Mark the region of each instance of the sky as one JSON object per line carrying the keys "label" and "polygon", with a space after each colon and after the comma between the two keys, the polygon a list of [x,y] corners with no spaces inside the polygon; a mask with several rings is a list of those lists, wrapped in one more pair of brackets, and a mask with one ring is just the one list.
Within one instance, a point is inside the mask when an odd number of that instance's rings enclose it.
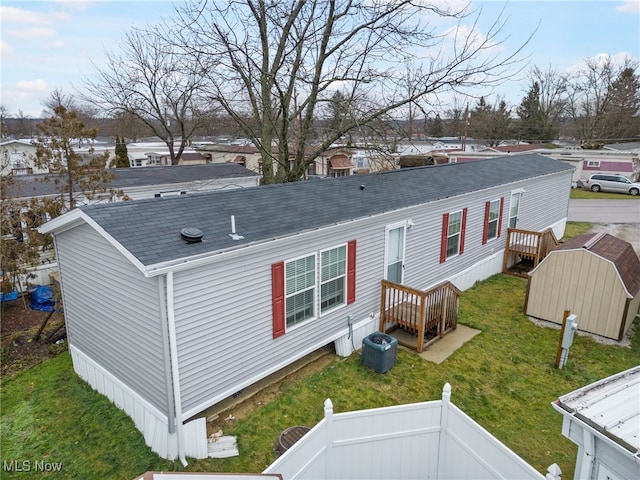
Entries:
{"label": "sky", "polygon": [[[171,18],[175,4],[167,0],[151,0],[130,2],[114,0],[32,0],[20,1],[2,0],[0,7],[0,58],[1,92],[0,103],[9,115],[17,116],[19,112],[33,118],[42,118],[43,103],[55,88],[71,95],[75,88],[82,88],[82,78],[90,78],[94,65],[102,65],[106,51],[116,52],[127,31],[134,27],[142,27],[159,23],[162,18]],[[482,8],[480,27],[485,28],[502,12],[506,21],[503,32],[508,37],[501,48],[512,49],[520,45],[533,33],[533,37],[525,49],[529,65],[561,72],[576,71],[584,60],[605,55],[618,59],[628,56],[637,61],[640,57],[640,0],[471,0],[471,8]],[[502,84],[497,91],[511,105],[518,105],[528,90],[527,80],[521,78]],[[458,3],[462,0],[448,0]],[[520,76],[527,73],[527,67]]]}

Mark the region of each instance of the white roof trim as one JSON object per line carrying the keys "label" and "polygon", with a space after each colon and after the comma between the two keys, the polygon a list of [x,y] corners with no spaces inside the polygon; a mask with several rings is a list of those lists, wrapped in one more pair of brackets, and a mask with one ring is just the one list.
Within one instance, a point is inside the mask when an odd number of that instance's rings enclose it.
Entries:
{"label": "white roof trim", "polygon": [[37,229],[41,233],[50,233],[55,235],[77,227],[84,223],[88,224],[95,230],[138,269],[146,276],[148,276],[145,266],[120,243],[110,235],[98,224],[91,218],[79,209],[75,209],[53,219]]}

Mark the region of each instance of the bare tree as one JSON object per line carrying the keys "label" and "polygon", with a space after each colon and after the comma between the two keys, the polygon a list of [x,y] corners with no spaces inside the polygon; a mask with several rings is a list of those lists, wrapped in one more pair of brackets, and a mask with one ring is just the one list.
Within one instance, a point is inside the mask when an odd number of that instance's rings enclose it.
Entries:
{"label": "bare tree", "polygon": [[[617,88],[616,84],[620,86],[624,83],[625,71],[632,74],[638,69],[638,63],[627,58],[622,64],[617,64],[611,56],[601,58],[596,57],[586,60],[583,68],[573,75],[569,82],[567,90],[567,110],[574,122],[578,137],[585,148],[596,148],[600,146],[608,139],[612,139],[615,135],[614,131],[609,125],[619,104],[621,89]],[[637,103],[638,95],[637,89],[634,94]]]}
{"label": "bare tree", "polygon": [[[296,181],[315,158],[343,135],[418,102],[430,95],[472,87],[496,85],[506,78],[518,62],[521,49],[503,55],[495,46],[501,43],[502,20],[498,18],[484,36],[475,31],[463,35],[464,28],[455,29],[454,39],[444,34],[437,34],[427,22],[444,18],[456,21],[464,19],[470,13],[412,0],[400,0],[393,2],[354,2],[350,0],[294,0],[275,2],[260,0],[242,0],[231,2],[199,1],[179,7],[177,21],[167,38],[190,57],[192,65],[209,80],[209,97],[231,116],[261,151],[264,183]],[[349,109],[353,115],[337,129],[328,130],[323,138],[313,140],[314,121],[325,104],[331,101],[336,91],[341,91],[347,100],[353,102]],[[407,91],[405,67],[409,61],[413,65],[412,88]]]}
{"label": "bare tree", "polygon": [[185,147],[198,128],[202,125],[204,117],[210,117],[210,110],[202,100],[201,91],[204,78],[201,72],[194,70],[188,63],[193,60],[171,50],[171,45],[154,31],[146,32],[135,30],[127,35],[122,47],[122,55],[107,54],[108,61],[105,67],[96,66],[95,80],[85,79],[86,99],[111,116],[134,117],[142,122],[167,145],[173,166],[178,163]]}

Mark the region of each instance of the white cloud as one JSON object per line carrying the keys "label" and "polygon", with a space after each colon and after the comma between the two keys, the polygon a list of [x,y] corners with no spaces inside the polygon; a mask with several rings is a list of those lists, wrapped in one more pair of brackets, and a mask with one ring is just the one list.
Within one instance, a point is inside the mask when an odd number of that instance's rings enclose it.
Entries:
{"label": "white cloud", "polygon": [[47,24],[51,22],[50,17],[44,14],[29,11],[21,8],[2,6],[0,9],[0,17],[3,23],[14,24]]}
{"label": "white cloud", "polygon": [[33,28],[18,29],[13,29],[9,31],[9,34],[16,38],[27,39],[34,39],[48,37],[52,37],[56,35],[55,29],[48,27],[31,27]]}
{"label": "white cloud", "polygon": [[5,62],[7,58],[13,56],[14,52],[14,50],[12,46],[6,42],[1,40],[0,41],[0,56]]}
{"label": "white cloud", "polygon": [[640,0],[624,0],[621,4],[616,7],[617,12],[627,13],[631,13],[640,14]]}
{"label": "white cloud", "polygon": [[25,96],[32,93],[37,92],[46,92],[49,88],[48,84],[45,80],[39,79],[34,80],[22,80],[17,82],[17,89],[21,96]]}
{"label": "white cloud", "polygon": [[46,46],[46,50],[51,50],[64,48],[67,44],[63,41],[61,40],[57,40],[50,43]]}

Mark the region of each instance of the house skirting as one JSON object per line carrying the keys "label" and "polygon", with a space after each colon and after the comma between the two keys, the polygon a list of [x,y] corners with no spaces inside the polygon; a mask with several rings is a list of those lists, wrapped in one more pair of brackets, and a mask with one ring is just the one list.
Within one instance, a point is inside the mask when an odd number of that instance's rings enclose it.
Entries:
{"label": "house skirting", "polygon": [[[69,346],[75,372],[98,392],[104,395],[132,419],[136,427],[143,435],[146,444],[159,456],[166,459],[173,460],[178,457],[178,434],[169,432],[168,417],[134,391],[80,350],[69,344]],[[208,456],[207,445],[206,418],[199,418],[188,422],[183,425],[183,439],[185,455],[193,458],[202,459]]]}
{"label": "house skirting", "polygon": [[336,353],[338,355],[344,357],[351,355],[355,350],[359,350],[362,346],[363,339],[367,336],[375,332],[379,319],[379,315],[367,317],[366,319],[353,323],[351,327],[341,336],[334,342]]}

